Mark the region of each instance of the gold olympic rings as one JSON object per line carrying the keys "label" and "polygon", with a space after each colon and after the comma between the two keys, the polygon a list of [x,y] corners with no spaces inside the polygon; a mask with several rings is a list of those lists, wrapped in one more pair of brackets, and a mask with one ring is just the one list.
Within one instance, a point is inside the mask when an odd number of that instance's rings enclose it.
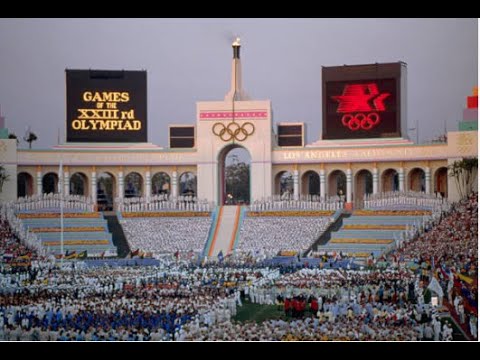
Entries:
{"label": "gold olympic rings", "polygon": [[231,121],[226,127],[224,123],[218,122],[213,125],[212,130],[213,134],[219,137],[225,142],[229,141],[234,140],[241,142],[247,139],[247,137],[253,134],[255,130],[254,124],[250,122],[246,122],[240,125],[236,122]]}

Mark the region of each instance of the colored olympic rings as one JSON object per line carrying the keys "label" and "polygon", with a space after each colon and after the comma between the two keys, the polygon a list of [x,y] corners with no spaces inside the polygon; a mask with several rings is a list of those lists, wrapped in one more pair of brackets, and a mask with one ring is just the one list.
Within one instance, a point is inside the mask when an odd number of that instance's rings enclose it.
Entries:
{"label": "colored olympic rings", "polygon": [[361,129],[365,130],[369,130],[380,123],[380,116],[376,113],[371,113],[367,115],[362,113],[358,113],[354,115],[350,114],[346,114],[342,117],[341,121],[343,125],[349,128],[350,130],[355,131]]}
{"label": "colored olympic rings", "polygon": [[225,142],[229,141],[234,140],[242,142],[249,136],[253,134],[255,129],[254,124],[250,122],[246,122],[240,125],[236,122],[231,121],[226,127],[224,123],[218,122],[213,125],[212,130],[213,134],[219,137]]}

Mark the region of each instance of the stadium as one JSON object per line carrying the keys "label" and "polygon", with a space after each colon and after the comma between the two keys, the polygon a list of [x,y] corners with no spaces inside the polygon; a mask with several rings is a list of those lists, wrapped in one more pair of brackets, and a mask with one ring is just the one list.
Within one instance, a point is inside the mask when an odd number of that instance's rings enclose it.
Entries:
{"label": "stadium", "polygon": [[147,142],[147,71],[66,69],[66,141],[47,149],[20,149],[6,128],[0,129],[0,218],[0,340],[11,341],[439,341],[477,340],[478,294],[478,88],[466,95],[466,107],[458,131],[450,131],[439,141],[422,145],[409,139],[407,125],[407,63],[399,62],[322,67],[322,138],[307,144],[305,122],[274,122],[271,100],[253,100],[242,86],[241,41],[233,40],[229,89],[222,100],[197,102],[195,123],[168,126],[169,147],[165,148]]}

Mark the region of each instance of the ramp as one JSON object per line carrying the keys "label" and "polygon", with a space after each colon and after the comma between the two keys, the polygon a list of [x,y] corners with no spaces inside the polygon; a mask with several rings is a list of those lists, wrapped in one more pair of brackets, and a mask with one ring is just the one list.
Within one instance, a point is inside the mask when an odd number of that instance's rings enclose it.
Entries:
{"label": "ramp", "polygon": [[209,257],[216,256],[221,252],[225,256],[231,252],[236,239],[239,226],[239,222],[241,213],[241,207],[231,205],[229,206],[223,206],[219,208],[217,223],[214,232],[211,245],[208,254]]}

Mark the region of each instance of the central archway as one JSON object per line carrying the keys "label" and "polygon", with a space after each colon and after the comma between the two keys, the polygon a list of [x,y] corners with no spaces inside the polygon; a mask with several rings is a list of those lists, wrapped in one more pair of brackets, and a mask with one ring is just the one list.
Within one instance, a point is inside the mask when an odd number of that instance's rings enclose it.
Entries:
{"label": "central archway", "polygon": [[250,200],[251,188],[250,184],[251,158],[250,154],[246,148],[236,144],[231,144],[222,149],[218,156],[219,176],[219,196],[220,204],[238,205],[246,204],[250,204]]}

